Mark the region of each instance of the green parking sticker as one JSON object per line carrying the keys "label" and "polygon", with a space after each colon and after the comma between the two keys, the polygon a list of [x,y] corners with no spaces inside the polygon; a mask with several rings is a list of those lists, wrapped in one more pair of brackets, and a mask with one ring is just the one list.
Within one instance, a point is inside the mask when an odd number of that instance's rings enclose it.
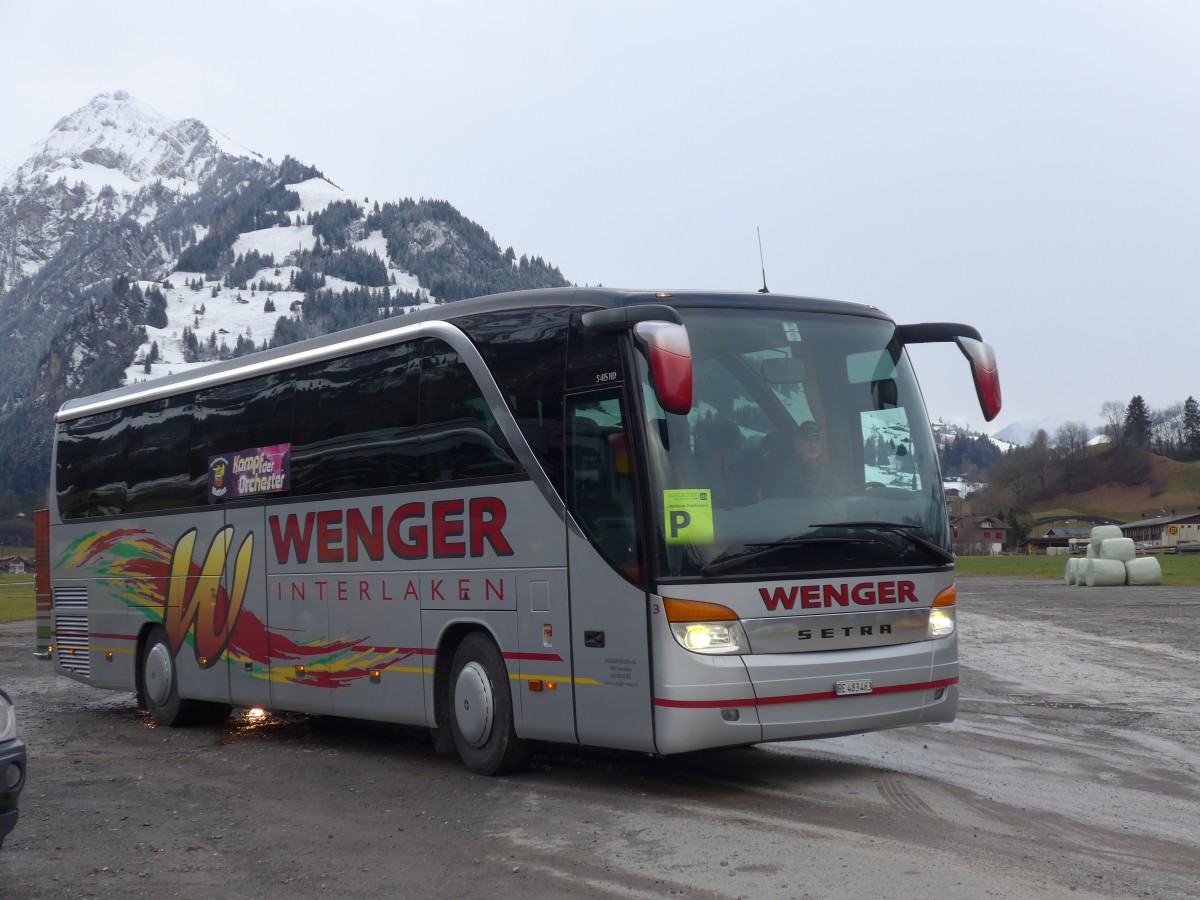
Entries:
{"label": "green parking sticker", "polygon": [[711,491],[703,489],[675,489],[663,491],[664,521],[666,540],[667,544],[693,544],[712,543],[714,536]]}

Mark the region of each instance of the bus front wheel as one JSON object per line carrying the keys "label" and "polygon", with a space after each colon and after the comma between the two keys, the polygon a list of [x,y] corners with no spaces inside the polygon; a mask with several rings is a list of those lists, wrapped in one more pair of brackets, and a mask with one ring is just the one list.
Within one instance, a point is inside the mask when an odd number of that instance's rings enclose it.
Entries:
{"label": "bus front wheel", "polygon": [[142,677],[138,694],[139,706],[143,703],[157,724],[169,727],[179,727],[194,724],[216,724],[226,719],[231,711],[229,704],[182,699],[179,692],[178,674],[165,631],[161,626],[156,626],[148,633],[142,655]]}
{"label": "bus front wheel", "polygon": [[486,633],[476,631],[466,636],[458,647],[454,655],[448,688],[451,694],[451,727],[456,749],[467,768],[478,774],[489,775],[513,771],[524,764],[528,751],[527,742],[516,735],[514,723],[512,698],[506,666],[498,647]]}

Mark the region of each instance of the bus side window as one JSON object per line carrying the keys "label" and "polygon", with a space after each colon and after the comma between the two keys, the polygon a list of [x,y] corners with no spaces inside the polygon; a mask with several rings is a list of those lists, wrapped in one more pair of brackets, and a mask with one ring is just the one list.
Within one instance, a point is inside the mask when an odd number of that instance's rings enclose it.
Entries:
{"label": "bus side window", "polygon": [[58,441],[56,483],[60,515],[64,520],[86,517],[121,514],[126,511],[127,493],[126,477],[127,467],[126,458],[128,427],[121,410],[74,419],[63,426]]}
{"label": "bus side window", "polygon": [[209,459],[213,456],[290,442],[293,405],[293,386],[291,373],[282,372],[215,387],[197,394],[192,439],[192,465],[193,489],[207,492]]}
{"label": "bus side window", "polygon": [[615,333],[592,330],[582,327],[581,318],[591,308],[576,308],[573,312],[566,366],[566,390],[570,391],[575,389],[588,390],[619,382],[623,377],[620,336]]}
{"label": "bus side window", "polygon": [[563,496],[563,383],[570,309],[565,306],[541,309],[485,313],[454,320],[454,324],[463,330],[475,344],[505,397],[517,423],[535,456],[559,495]]}
{"label": "bus side window", "polygon": [[521,470],[473,376],[456,351],[440,340],[425,338],[419,400],[420,470],[422,483],[519,474]]}
{"label": "bus side window", "polygon": [[316,364],[297,373],[292,462],[294,493],[305,495],[326,492],[384,488],[417,484],[418,455],[416,430],[420,364],[412,344],[403,344]]}
{"label": "bus side window", "polygon": [[193,408],[193,395],[185,395],[141,404],[126,413],[129,425],[128,454],[128,511],[132,513],[201,505],[206,502],[206,496],[193,481],[190,472],[190,442]]}
{"label": "bus side window", "polygon": [[574,395],[567,398],[568,470],[568,507],[573,517],[606,560],[629,579],[636,581],[640,578],[640,543],[638,539],[631,463],[625,416],[619,390]]}

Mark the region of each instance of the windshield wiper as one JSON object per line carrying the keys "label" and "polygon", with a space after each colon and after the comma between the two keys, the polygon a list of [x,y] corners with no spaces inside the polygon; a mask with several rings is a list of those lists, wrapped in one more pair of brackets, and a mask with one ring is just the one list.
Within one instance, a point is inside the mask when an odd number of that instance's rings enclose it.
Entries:
{"label": "windshield wiper", "polygon": [[915,545],[927,550],[941,560],[947,563],[953,563],[955,556],[944,548],[913,532],[922,526],[878,520],[865,520],[816,524],[809,527],[818,528],[869,529],[887,532],[899,535]]}
{"label": "windshield wiper", "polygon": [[804,547],[820,544],[869,543],[865,540],[836,537],[813,536],[809,537],[800,535],[767,542],[758,542],[745,544],[743,549],[735,553],[718,556],[702,568],[702,575],[718,575],[752,562],[785,548],[792,547]]}

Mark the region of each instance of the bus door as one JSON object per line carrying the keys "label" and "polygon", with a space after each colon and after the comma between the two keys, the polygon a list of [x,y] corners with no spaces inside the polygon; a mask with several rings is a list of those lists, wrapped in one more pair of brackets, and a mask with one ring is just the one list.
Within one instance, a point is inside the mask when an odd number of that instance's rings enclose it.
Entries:
{"label": "bus door", "polygon": [[264,612],[269,609],[269,632],[264,618],[265,660],[263,674],[269,679],[271,706],[313,714],[333,714],[330,669],[332,658],[330,612],[331,597],[338,589],[339,576],[322,559],[322,546],[328,545],[332,534],[339,534],[344,515],[339,503],[327,501],[319,504],[285,504],[267,508],[264,535],[263,559],[269,554],[272,563],[266,581]]}
{"label": "bus door", "polygon": [[569,512],[567,530],[576,723],[580,743],[647,751],[654,750],[651,675],[645,590],[639,587],[641,550],[637,524],[632,458],[627,429],[628,417],[620,386],[567,397],[566,408],[568,443],[567,497]]}
{"label": "bus door", "polygon": [[268,640],[268,612],[266,558],[270,548],[263,506],[225,506],[224,524],[228,530],[229,542],[223,579],[228,615],[233,616],[231,637],[225,654],[228,670],[230,702],[235,706],[266,707],[271,706],[271,676]]}

